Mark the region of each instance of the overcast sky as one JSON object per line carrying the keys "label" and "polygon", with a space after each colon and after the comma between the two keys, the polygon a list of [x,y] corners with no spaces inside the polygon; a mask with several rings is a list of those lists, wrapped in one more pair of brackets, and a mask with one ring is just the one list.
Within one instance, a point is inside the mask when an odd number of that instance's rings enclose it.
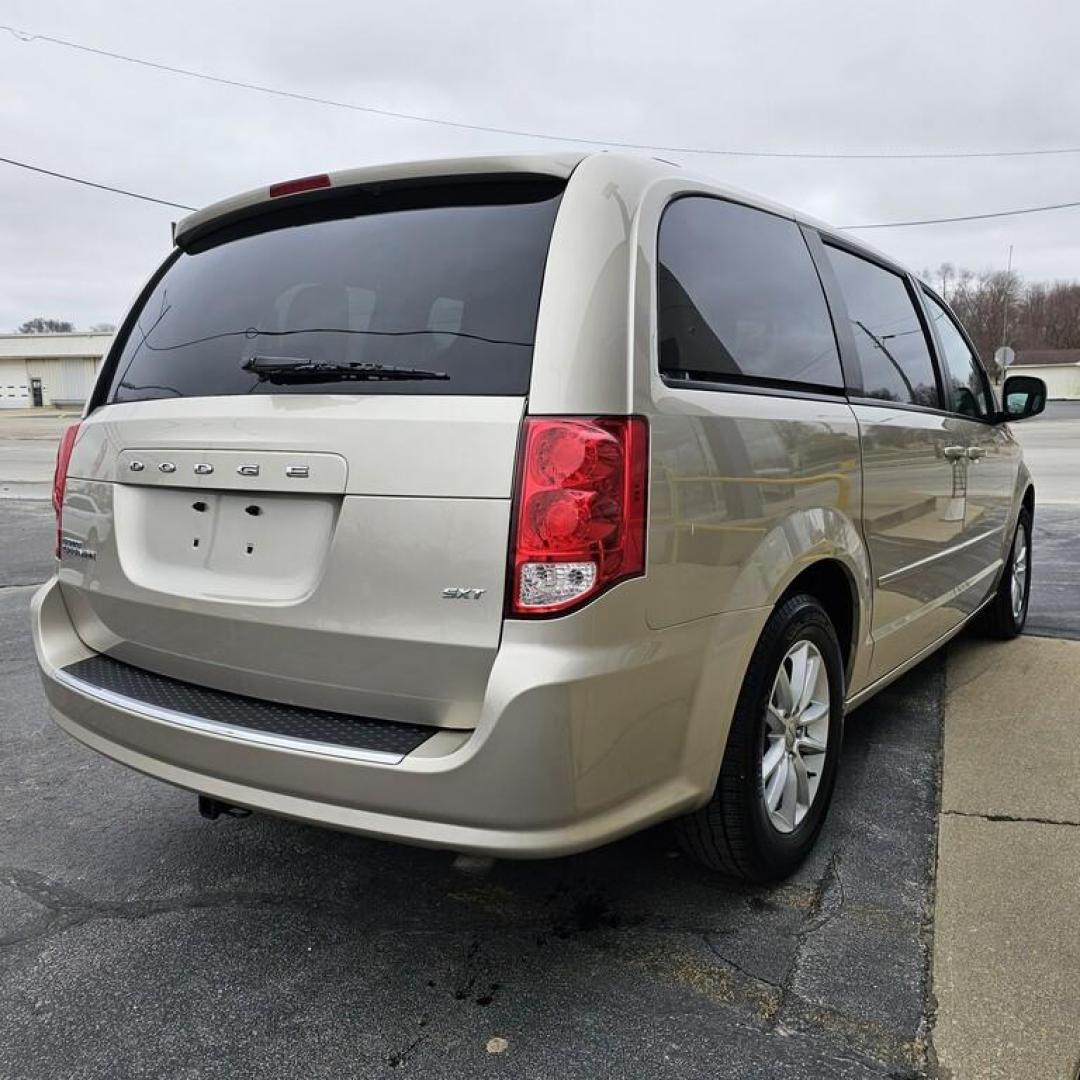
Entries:
{"label": "overcast sky", "polygon": [[[486,125],[642,143],[811,152],[967,151],[1080,146],[1080,5],[1072,0],[961,0],[765,2],[460,0],[456,3],[190,0],[169,4],[0,0],[0,24],[214,74],[377,107]],[[0,31],[0,155],[195,206],[271,181],[369,162],[551,148],[560,144],[389,119],[210,84],[38,42],[25,44]],[[70,319],[80,326],[119,321],[131,297],[169,248],[169,224],[177,212],[0,165],[0,331],[35,315]],[[682,154],[693,167],[840,224],[945,216],[1080,200],[1080,155],[949,161],[838,161],[746,159]],[[1013,243],[1015,267],[1029,279],[1080,278],[1080,209],[983,222],[859,233],[919,271],[947,260],[976,270],[1002,266]]]}

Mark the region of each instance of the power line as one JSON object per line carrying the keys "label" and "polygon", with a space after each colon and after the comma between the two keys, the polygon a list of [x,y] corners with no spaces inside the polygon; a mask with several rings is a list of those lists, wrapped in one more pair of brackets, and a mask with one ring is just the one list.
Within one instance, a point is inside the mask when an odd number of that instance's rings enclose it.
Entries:
{"label": "power line", "polygon": [[[839,226],[844,231],[943,224],[1017,216],[1080,207],[1080,201],[1074,201],[1035,207],[1021,208],[978,214],[903,221]],[[120,195],[192,212],[195,207],[135,192],[47,169],[6,157],[0,157],[0,162],[37,173]]]}
{"label": "power line", "polygon": [[0,163],[6,164],[41,174],[97,189],[152,203],[190,211],[196,208],[185,205],[112,186],[57,172],[5,157],[0,157]]}
{"label": "power line", "polygon": [[1031,214],[1080,207],[1080,201],[1076,201],[1049,205],[977,214],[927,219],[881,223],[839,226],[845,231],[930,225],[991,219]]}
{"label": "power line", "polygon": [[208,82],[299,101],[389,118],[472,131],[549,141],[625,149],[747,158],[838,160],[930,160],[1004,158],[1080,154],[1080,147],[985,151],[913,152],[860,152],[854,153],[765,151],[684,146],[669,146],[551,134],[521,129],[507,128],[427,116],[337,100],[235,79],[119,53],[64,39],[32,33],[7,25],[0,25],[0,30],[5,30],[22,43],[39,41],[98,56]]}

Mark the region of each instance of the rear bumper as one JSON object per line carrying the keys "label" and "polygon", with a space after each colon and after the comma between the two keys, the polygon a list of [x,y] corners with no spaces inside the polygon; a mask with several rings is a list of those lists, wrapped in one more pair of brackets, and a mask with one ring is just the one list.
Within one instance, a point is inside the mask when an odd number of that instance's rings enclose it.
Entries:
{"label": "rear bumper", "polygon": [[61,727],[88,746],[143,773],[229,803],[344,830],[411,843],[510,857],[552,857],[590,848],[691,809],[707,799],[715,781],[741,673],[766,613],[736,612],[605,645],[583,644],[583,639],[603,640],[595,625],[583,635],[580,616],[537,624],[509,623],[487,688],[480,725],[472,732],[441,731],[395,763],[277,745],[235,733],[201,729],[119,699],[105,700],[64,676],[63,668],[93,655],[76,635],[56,579],[37,592],[32,606],[33,636],[49,708]]}

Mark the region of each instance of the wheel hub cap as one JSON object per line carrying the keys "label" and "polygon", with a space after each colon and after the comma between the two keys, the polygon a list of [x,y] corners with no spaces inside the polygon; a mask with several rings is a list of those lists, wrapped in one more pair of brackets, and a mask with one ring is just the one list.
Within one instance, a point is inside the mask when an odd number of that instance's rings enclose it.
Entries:
{"label": "wheel hub cap", "polygon": [[799,640],[789,649],[777,671],[768,705],[761,760],[762,796],[770,823],[781,833],[790,833],[801,823],[816,797],[824,767],[829,732],[830,704],[828,677],[824,660],[817,646],[808,640]]}

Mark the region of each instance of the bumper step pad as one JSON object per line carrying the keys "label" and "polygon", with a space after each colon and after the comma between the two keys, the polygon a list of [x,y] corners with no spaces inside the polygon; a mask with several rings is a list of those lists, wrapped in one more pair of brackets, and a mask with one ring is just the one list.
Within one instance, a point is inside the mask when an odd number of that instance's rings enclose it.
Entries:
{"label": "bumper step pad", "polygon": [[432,727],[293,706],[199,686],[132,666],[100,653],[62,669],[66,675],[97,690],[125,700],[115,702],[138,711],[140,705],[215,725],[308,742],[402,757],[413,751],[436,732]]}

